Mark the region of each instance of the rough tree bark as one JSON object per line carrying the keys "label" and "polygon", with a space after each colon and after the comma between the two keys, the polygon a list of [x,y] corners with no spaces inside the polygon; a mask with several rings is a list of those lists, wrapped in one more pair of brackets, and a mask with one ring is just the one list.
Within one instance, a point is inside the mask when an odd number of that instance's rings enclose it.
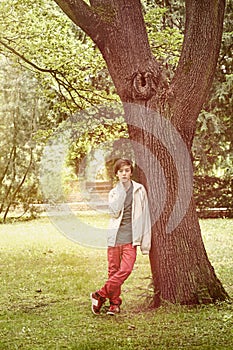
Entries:
{"label": "rough tree bark", "polygon": [[[125,115],[129,130],[130,139],[134,141],[136,160],[142,169],[147,169],[146,176],[141,173],[141,179],[148,189],[151,204],[152,218],[156,218],[154,222],[150,260],[155,291],[154,296],[154,306],[158,306],[163,300],[174,303],[189,304],[207,303],[226,299],[227,295],[221,283],[216,276],[213,268],[208,259],[202,239],[194,202],[192,197],[181,222],[168,234],[167,225],[177,199],[178,176],[182,173],[189,182],[193,174],[187,174],[187,169],[182,169],[179,175],[176,170],[176,165],[168,150],[162,143],[160,138],[156,137],[159,123],[163,137],[171,146],[175,145],[173,125],[181,136],[190,155],[197,117],[206,98],[213,79],[220,47],[225,4],[225,0],[186,0],[186,19],[184,40],[180,59],[173,79],[169,85],[164,78],[163,71],[153,56],[148,41],[147,34],[139,0],[91,0],[89,6],[83,0],[54,0],[71,19],[75,23],[85,31],[98,46],[106,62],[111,76],[118,93],[125,107]],[[164,196],[164,188],[159,188],[157,179],[158,169],[155,159],[159,159],[166,181],[166,195],[164,207],[159,216],[156,206],[158,199]],[[162,117],[169,121],[168,128],[164,128],[163,122],[154,116],[151,110],[158,112]],[[155,157],[148,157],[148,151]],[[180,154],[180,158],[188,156]]]}

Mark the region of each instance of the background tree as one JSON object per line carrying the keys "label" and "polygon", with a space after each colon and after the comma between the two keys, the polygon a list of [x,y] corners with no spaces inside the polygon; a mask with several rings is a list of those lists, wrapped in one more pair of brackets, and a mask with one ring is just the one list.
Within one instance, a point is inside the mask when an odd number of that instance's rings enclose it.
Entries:
{"label": "background tree", "polygon": [[0,214],[5,222],[10,209],[11,209],[21,204],[22,210],[20,216],[30,210],[32,215],[35,211],[31,204],[40,200],[40,196],[38,190],[38,171],[40,155],[42,149],[38,144],[36,145],[34,137],[38,124],[42,124],[41,120],[45,119],[46,104],[40,98],[38,91],[38,86],[36,82],[32,77],[29,71],[24,71],[11,65],[3,59],[0,63],[1,65],[1,71],[0,80],[1,84],[0,95],[1,105],[0,107],[1,127],[0,131],[1,135],[0,141],[1,149],[0,172]]}
{"label": "background tree", "polygon": [[[163,300],[188,304],[226,299],[226,293],[216,276],[206,254],[202,239],[193,199],[184,218],[169,236],[166,232],[166,226],[173,207],[176,194],[176,179],[174,175],[174,168],[169,155],[154,138],[155,122],[146,114],[149,109],[157,111],[174,125],[181,135],[190,153],[195,131],[197,117],[208,94],[213,79],[219,53],[221,41],[225,2],[221,0],[209,1],[186,1],[186,16],[184,38],[180,59],[174,76],[168,85],[160,65],[154,58],[149,44],[140,1],[135,0],[121,1],[90,0],[90,5],[81,0],[71,1],[55,0],[58,4],[69,17],[89,35],[99,48],[107,64],[108,69],[120,98],[123,103],[133,103],[137,105],[138,118],[141,122],[141,128],[133,126],[134,108],[125,104],[125,116],[128,126],[130,139],[147,147],[163,165],[168,187],[165,209],[153,228],[152,248],[150,257],[155,291],[154,304],[157,305]],[[141,164],[143,169],[150,169],[148,186],[152,207],[152,217],[155,217],[156,199],[162,195],[156,187],[156,180],[153,175],[156,170],[155,164],[136,147],[134,148],[137,163]],[[164,130],[168,138],[170,130]],[[151,130],[150,134],[144,129]],[[141,179],[145,184],[145,177]]]}

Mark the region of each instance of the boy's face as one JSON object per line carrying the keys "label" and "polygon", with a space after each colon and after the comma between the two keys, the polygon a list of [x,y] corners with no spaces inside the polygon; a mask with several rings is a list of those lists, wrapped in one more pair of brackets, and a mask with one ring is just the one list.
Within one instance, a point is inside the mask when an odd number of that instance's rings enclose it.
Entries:
{"label": "boy's face", "polygon": [[117,172],[116,176],[118,177],[120,182],[125,183],[131,180],[132,173],[131,171],[131,167],[128,165],[123,165]]}

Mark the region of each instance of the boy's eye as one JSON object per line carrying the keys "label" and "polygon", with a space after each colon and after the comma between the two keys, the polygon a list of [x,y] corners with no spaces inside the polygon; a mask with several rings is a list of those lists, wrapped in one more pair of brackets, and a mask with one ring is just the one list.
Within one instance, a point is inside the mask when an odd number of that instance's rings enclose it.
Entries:
{"label": "boy's eye", "polygon": [[130,172],[130,169],[121,169],[120,168],[119,173],[123,173],[124,171],[128,173]]}

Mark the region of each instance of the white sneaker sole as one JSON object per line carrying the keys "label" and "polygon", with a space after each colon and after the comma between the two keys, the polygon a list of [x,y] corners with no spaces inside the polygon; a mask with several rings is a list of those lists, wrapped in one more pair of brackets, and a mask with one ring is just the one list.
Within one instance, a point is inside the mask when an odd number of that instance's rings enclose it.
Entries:
{"label": "white sneaker sole", "polygon": [[99,315],[99,311],[98,313],[96,312],[95,311],[93,307],[96,306],[97,308],[98,304],[98,300],[96,300],[96,299],[92,297],[92,293],[90,293],[90,297],[92,304],[91,309],[93,314],[98,315]]}
{"label": "white sneaker sole", "polygon": [[107,315],[109,315],[113,316],[120,313],[120,310],[115,312],[111,311],[107,311]]}

